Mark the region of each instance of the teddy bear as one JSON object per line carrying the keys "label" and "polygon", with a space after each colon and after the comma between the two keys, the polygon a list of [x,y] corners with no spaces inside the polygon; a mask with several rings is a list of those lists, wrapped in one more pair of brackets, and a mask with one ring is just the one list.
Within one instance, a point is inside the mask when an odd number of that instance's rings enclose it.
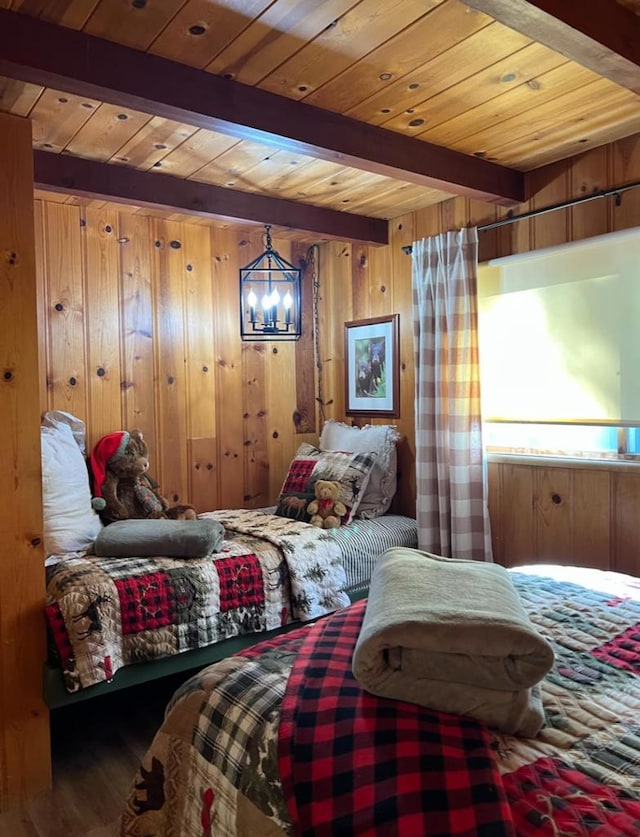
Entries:
{"label": "teddy bear", "polygon": [[119,431],[103,436],[91,450],[90,463],[93,480],[93,494],[92,505],[99,513],[104,523],[133,518],[156,518],[196,520],[196,511],[192,505],[179,505],[171,506],[158,490],[158,485],[149,475],[148,447],[140,430]]}
{"label": "teddy bear", "polygon": [[340,486],[339,482],[319,479],[315,484],[315,499],[310,502],[307,507],[307,513],[311,515],[310,523],[315,526],[327,529],[339,527],[341,523],[341,519],[347,512],[346,506],[339,500]]}

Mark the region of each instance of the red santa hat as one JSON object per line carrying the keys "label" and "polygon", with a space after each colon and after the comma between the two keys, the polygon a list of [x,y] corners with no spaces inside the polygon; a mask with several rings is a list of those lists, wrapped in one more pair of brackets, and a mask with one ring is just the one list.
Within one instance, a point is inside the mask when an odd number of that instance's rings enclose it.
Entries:
{"label": "red santa hat", "polygon": [[104,507],[104,500],[102,496],[102,489],[105,479],[106,466],[122,455],[129,441],[130,435],[128,431],[118,431],[102,437],[93,448],[90,455],[90,460],[93,477],[93,489],[94,499],[91,504],[96,508]]}

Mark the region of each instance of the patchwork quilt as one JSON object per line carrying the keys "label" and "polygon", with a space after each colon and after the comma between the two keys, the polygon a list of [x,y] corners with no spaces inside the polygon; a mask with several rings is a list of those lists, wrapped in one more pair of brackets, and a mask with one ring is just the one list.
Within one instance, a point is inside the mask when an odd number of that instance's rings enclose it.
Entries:
{"label": "patchwork quilt", "polygon": [[73,555],[47,569],[47,599],[45,611],[49,630],[61,665],[66,688],[70,692],[110,679],[118,669],[130,663],[144,662],[212,644],[229,637],[275,629],[296,620],[307,621],[348,605],[345,572],[340,559],[340,549],[328,533],[306,524],[257,511],[233,510],[205,514],[225,525],[225,538],[221,552],[203,558],[185,559],[163,557],[139,558],[116,558]]}
{"label": "patchwork quilt", "polygon": [[535,740],[499,735],[473,720],[363,693],[350,672],[351,657],[364,612],[363,602],[213,665],[185,683],[172,699],[164,722],[140,766],[122,816],[121,835],[224,837],[349,834],[408,837],[579,835],[615,837],[640,834],[640,580],[612,573],[544,565],[515,571],[512,578],[536,626],[553,643],[557,662],[542,684],[546,724]]}

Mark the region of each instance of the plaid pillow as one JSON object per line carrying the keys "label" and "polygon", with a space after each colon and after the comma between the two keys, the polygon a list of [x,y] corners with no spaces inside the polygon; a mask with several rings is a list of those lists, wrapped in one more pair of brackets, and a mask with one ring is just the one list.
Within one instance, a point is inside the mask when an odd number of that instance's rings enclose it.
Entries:
{"label": "plaid pillow", "polygon": [[302,443],[291,463],[280,493],[276,510],[277,515],[302,521],[309,522],[310,516],[306,511],[308,504],[315,498],[315,484],[319,479],[337,481],[340,485],[340,493],[338,498],[348,509],[341,522],[345,524],[351,522],[365,489],[377,457],[375,452],[348,453],[337,451],[322,451],[310,444]]}

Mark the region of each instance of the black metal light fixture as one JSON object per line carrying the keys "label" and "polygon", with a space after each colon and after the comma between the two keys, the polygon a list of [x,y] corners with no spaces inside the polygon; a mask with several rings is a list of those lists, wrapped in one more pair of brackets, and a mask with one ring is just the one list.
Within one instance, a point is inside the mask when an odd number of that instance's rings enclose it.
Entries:
{"label": "black metal light fixture", "polygon": [[301,335],[301,293],[302,271],[281,257],[272,247],[272,241],[270,233],[271,225],[265,225],[266,237],[266,250],[249,264],[240,269],[240,300],[241,338],[245,341],[297,340]]}

